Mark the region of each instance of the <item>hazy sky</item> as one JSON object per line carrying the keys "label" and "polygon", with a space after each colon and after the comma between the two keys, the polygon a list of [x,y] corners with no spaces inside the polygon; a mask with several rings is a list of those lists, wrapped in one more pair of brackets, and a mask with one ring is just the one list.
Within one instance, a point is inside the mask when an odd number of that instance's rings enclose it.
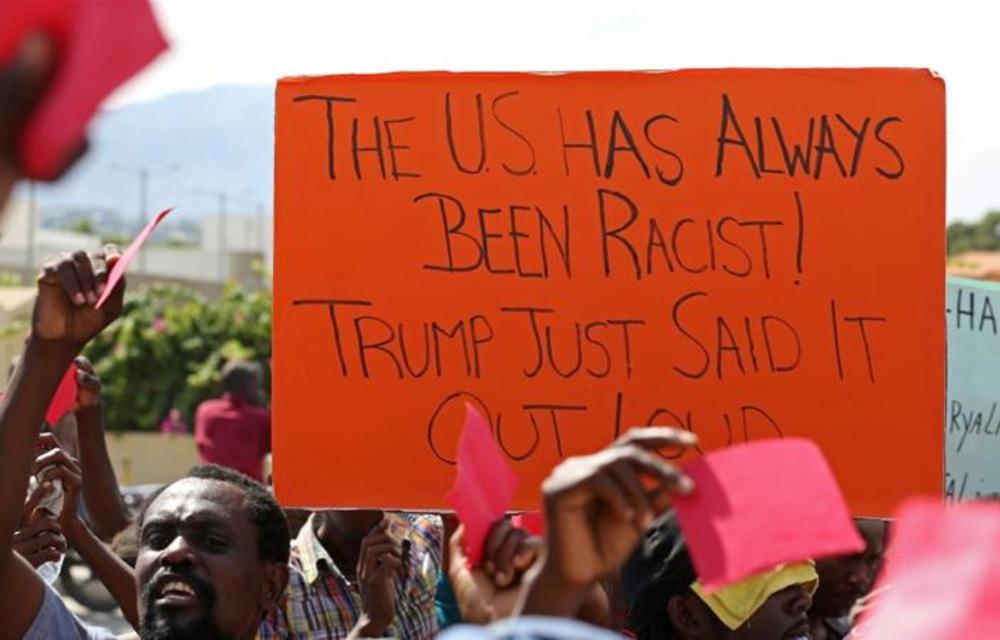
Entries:
{"label": "hazy sky", "polygon": [[823,2],[768,0],[716,1],[528,0],[435,2],[422,0],[159,0],[154,4],[173,49],[112,99],[112,106],[219,84],[271,84],[282,75],[439,69],[482,70],[671,69],[693,67],[760,66],[899,66],[932,68],[946,78],[948,98],[948,218],[973,218],[1000,204],[1000,56],[998,45],[1000,6],[992,2],[910,2],[880,0]]}

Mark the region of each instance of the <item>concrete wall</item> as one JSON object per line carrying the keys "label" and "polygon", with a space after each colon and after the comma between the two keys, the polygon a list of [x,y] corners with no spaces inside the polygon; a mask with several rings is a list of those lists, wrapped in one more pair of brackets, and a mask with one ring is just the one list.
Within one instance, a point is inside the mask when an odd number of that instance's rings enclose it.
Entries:
{"label": "concrete wall", "polygon": [[166,483],[181,477],[198,462],[197,451],[193,436],[176,435],[168,436],[158,433],[128,432],[126,433],[108,433],[106,439],[110,458],[119,482],[122,486],[141,484]]}

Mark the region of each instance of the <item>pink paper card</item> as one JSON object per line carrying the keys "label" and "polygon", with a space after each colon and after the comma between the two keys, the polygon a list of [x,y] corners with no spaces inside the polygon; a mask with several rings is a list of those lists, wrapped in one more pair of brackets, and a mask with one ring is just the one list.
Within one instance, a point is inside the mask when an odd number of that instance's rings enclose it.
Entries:
{"label": "pink paper card", "polygon": [[890,529],[891,539],[886,552],[884,569],[875,589],[870,608],[857,627],[855,635],[860,638],[933,638],[937,640],[967,640],[977,638],[1000,638],[1000,557],[996,552],[1000,537],[1000,505],[988,503],[966,503],[956,506],[947,506],[936,501],[920,499],[905,503]]}
{"label": "pink paper card", "polygon": [[64,415],[75,407],[77,400],[78,383],[77,380],[77,368],[76,364],[71,364],[62,379],[54,394],[46,413],[46,420],[50,426],[55,425]]}
{"label": "pink paper card", "polygon": [[112,293],[122,278],[127,268],[158,225],[173,210],[169,207],[156,215],[136,237],[119,259],[112,267],[107,280],[104,291],[96,303],[95,308],[100,309]]}
{"label": "pink paper card", "polygon": [[755,442],[713,452],[687,466],[684,471],[694,480],[695,488],[692,495],[673,499],[679,522],[698,576],[706,590],[713,591],[779,565],[823,557],[860,552],[865,546],[852,520],[835,478],[820,450],[813,442],[803,439],[774,439]]}
{"label": "pink paper card", "polygon": [[466,551],[470,565],[475,566],[481,560],[486,540],[493,524],[504,517],[511,504],[518,485],[517,477],[507,464],[486,421],[473,405],[466,403],[466,417],[462,433],[459,440],[456,478],[447,499],[465,529]]}

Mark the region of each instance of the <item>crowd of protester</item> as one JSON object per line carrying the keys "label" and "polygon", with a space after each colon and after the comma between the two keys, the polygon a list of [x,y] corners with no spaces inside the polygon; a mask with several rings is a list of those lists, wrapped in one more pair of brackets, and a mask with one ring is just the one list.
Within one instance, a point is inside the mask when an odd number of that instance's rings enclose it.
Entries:
{"label": "crowd of protester", "polygon": [[[696,444],[689,434],[664,428],[635,428],[600,452],[563,461],[541,487],[546,534],[534,536],[505,518],[493,523],[481,563],[469,566],[463,529],[449,516],[371,511],[284,511],[265,484],[262,461],[269,448],[270,419],[260,404],[260,372],[245,363],[233,363],[223,372],[224,396],[200,407],[195,423],[195,438],[204,464],[154,493],[136,513],[125,507],[105,445],[101,381],[80,350],[122,313],[125,282],[118,283],[104,307],[94,308],[119,253],[111,246],[99,254],[79,252],[50,261],[41,274],[24,350],[0,405],[0,638],[112,638],[112,634],[80,623],[39,570],[73,548],[110,591],[137,635],[145,640],[197,638],[409,638],[613,638],[628,635],[644,640],[806,639],[831,640],[848,637],[879,570],[889,524],[872,519],[856,522],[866,546],[860,554],[783,564],[711,593],[701,586],[671,504],[673,497],[693,491],[692,480],[654,452],[665,447],[680,451]],[[0,71],[0,209],[21,175],[15,149],[18,131],[42,93],[53,64],[52,46],[44,37],[26,37],[13,63]],[[39,427],[63,374],[76,362],[79,393],[74,411],[42,433]],[[163,423],[162,432],[181,435],[189,430],[177,414]],[[56,490],[63,492],[61,509],[43,508]]]}

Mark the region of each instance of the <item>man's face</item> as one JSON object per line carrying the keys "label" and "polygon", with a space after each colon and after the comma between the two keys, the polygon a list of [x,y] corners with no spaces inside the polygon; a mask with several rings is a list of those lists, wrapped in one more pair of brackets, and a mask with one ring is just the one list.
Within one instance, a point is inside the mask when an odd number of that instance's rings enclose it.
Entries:
{"label": "man's face", "polygon": [[681,638],[699,638],[707,640],[811,640],[810,622],[807,615],[811,602],[811,594],[804,585],[794,585],[771,595],[744,624],[734,630],[729,629],[698,596],[691,592],[683,596],[674,596],[669,604],[673,625],[679,632]]}
{"label": "man's face", "polygon": [[803,585],[794,585],[772,595],[751,617],[746,623],[731,633],[728,638],[734,640],[807,640],[811,639],[809,622],[807,614],[812,600],[809,592]]}
{"label": "man's face", "polygon": [[142,637],[146,640],[174,640],[209,637],[241,639],[255,637],[268,596],[268,563],[260,559],[256,529],[246,513],[244,494],[240,488],[221,481],[189,478],[170,485],[148,508],[139,533],[139,548],[136,570]]}
{"label": "man's face", "polygon": [[859,520],[858,529],[866,543],[866,548],[862,553],[817,561],[817,571],[820,577],[820,584],[814,599],[814,607],[811,613],[815,617],[833,618],[846,616],[857,601],[870,592],[882,560],[884,541],[884,522],[875,520]]}

